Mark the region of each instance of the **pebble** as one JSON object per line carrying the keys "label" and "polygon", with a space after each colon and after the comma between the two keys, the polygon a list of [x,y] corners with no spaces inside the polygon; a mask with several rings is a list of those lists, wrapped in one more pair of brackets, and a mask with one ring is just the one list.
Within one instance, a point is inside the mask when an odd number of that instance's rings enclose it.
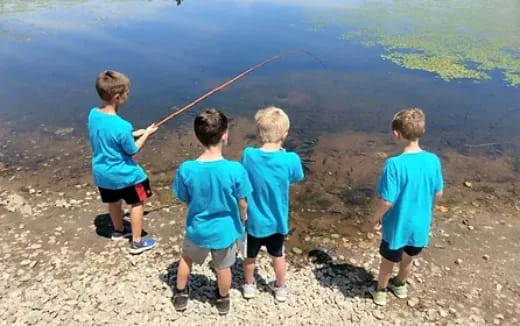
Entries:
{"label": "pebble", "polygon": [[461,261],[463,260],[459,258],[455,260],[455,264],[460,265],[461,265],[463,261]]}
{"label": "pebble", "polygon": [[472,188],[473,186],[473,184],[472,183],[468,181],[464,181],[463,185],[468,188]]}
{"label": "pebble", "polygon": [[448,207],[440,205],[437,205],[436,208],[439,212],[444,213],[448,213],[449,211]]}
{"label": "pebble", "polygon": [[22,261],[21,261],[20,265],[22,266],[26,266],[32,263],[31,262],[30,260],[24,260]]}
{"label": "pebble", "polygon": [[382,311],[378,310],[374,310],[372,313],[375,318],[379,320],[383,320],[385,318],[385,314]]}
{"label": "pebble", "polygon": [[301,255],[303,252],[300,248],[296,247],[293,247],[292,250],[293,253],[297,255]]}
{"label": "pebble", "polygon": [[409,298],[407,302],[408,306],[412,307],[412,308],[418,305],[420,301],[419,298],[415,297],[413,298]]}

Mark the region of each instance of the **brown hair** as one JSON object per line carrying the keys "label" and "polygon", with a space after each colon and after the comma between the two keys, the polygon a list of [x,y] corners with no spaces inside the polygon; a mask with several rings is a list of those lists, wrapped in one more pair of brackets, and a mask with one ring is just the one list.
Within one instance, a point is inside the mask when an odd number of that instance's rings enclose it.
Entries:
{"label": "brown hair", "polygon": [[272,106],[267,108],[260,110],[255,114],[255,118],[257,129],[257,135],[260,140],[260,142],[265,143],[277,142],[283,140],[284,136],[288,132],[290,125],[289,117],[287,115],[282,109]]}
{"label": "brown hair", "polygon": [[227,130],[228,126],[228,120],[226,116],[221,112],[217,110],[213,109],[205,109],[198,113],[194,121],[194,128],[197,139],[206,147],[217,145],[221,141],[222,137]]}
{"label": "brown hair", "polygon": [[423,136],[425,132],[425,114],[421,109],[417,108],[410,108],[402,110],[395,114],[392,123],[392,130],[398,131],[405,139],[412,141],[416,140]]}
{"label": "brown hair", "polygon": [[112,100],[116,94],[122,94],[129,91],[130,85],[130,81],[128,77],[124,74],[119,72],[110,70],[106,70],[98,75],[97,77],[95,86],[98,94],[102,100],[108,102]]}

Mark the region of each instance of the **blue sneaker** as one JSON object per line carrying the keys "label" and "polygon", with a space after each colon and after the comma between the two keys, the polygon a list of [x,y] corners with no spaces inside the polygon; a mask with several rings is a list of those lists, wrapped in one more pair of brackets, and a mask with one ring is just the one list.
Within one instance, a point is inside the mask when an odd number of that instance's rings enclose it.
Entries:
{"label": "blue sneaker", "polygon": [[131,241],[130,249],[129,250],[130,254],[139,254],[143,252],[151,249],[155,247],[157,242],[153,239],[149,238],[142,238],[140,242]]}
{"label": "blue sneaker", "polygon": [[112,232],[111,239],[114,240],[124,240],[128,238],[132,235],[131,225],[127,224],[124,224],[124,227],[122,232],[115,230]]}

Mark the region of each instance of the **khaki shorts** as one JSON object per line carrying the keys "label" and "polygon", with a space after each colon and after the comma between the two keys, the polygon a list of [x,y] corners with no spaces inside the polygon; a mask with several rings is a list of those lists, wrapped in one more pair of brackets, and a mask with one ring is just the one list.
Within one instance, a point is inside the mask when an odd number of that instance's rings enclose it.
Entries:
{"label": "khaki shorts", "polygon": [[184,242],[183,249],[183,255],[191,260],[197,264],[202,264],[209,253],[211,253],[212,259],[212,266],[216,269],[222,269],[231,267],[235,263],[237,250],[235,242],[230,247],[223,249],[214,250],[200,247],[193,243],[188,239],[186,238]]}

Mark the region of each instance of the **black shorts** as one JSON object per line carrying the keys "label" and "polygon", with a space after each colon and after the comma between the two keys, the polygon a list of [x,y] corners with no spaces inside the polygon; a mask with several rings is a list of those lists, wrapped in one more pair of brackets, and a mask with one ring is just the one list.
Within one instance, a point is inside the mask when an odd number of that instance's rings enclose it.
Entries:
{"label": "black shorts", "polygon": [[402,258],[403,252],[410,256],[416,256],[421,253],[423,247],[406,246],[399,249],[393,250],[389,248],[389,244],[385,241],[383,239],[380,246],[380,252],[381,256],[390,261],[395,263],[399,263]]}
{"label": "black shorts", "polygon": [[99,187],[99,192],[103,203],[112,203],[117,202],[123,199],[127,204],[132,205],[137,204],[144,201],[152,196],[152,192],[148,178],[142,182],[125,188],[115,190],[103,188]]}
{"label": "black shorts", "polygon": [[284,254],[284,244],[285,236],[279,233],[277,233],[267,237],[259,238],[253,236],[248,234],[246,238],[246,248],[247,258],[256,258],[262,246],[265,246],[269,254],[273,257],[282,257]]}

